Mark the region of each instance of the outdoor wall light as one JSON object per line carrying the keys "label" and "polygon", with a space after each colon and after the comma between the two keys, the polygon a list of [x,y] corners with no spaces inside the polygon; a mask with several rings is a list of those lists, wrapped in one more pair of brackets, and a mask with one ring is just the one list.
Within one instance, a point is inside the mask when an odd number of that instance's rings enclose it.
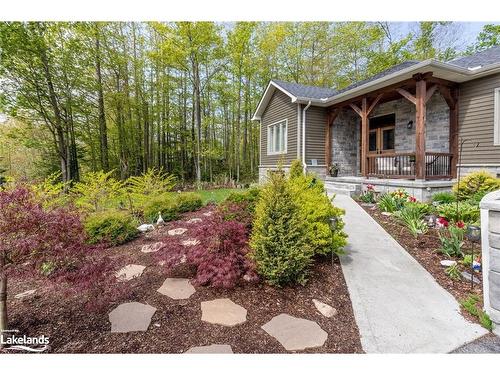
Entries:
{"label": "outdoor wall light", "polygon": [[412,129],[413,125],[413,120],[410,120],[407,124],[407,129]]}

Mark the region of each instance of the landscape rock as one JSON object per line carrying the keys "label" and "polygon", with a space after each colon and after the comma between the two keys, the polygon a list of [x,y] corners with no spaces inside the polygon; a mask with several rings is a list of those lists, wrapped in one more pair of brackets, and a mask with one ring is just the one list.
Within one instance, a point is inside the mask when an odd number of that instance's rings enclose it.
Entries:
{"label": "landscape rock", "polygon": [[220,299],[217,299],[210,301],[201,302],[202,320],[209,323],[222,325],[225,326],[235,326],[243,323],[246,321],[247,311],[246,309],[227,298]]}
{"label": "landscape rock", "polygon": [[32,296],[36,293],[36,289],[31,289],[33,290],[28,290],[21,293],[15,295],[14,298],[17,299],[23,299]]}
{"label": "landscape rock", "polygon": [[189,239],[181,242],[183,246],[187,246],[186,247],[190,246],[194,246],[199,244],[200,242],[199,240],[195,239]]}
{"label": "landscape rock", "polygon": [[187,221],[188,225],[189,224],[201,222],[203,220],[200,218],[193,218]]}
{"label": "landscape rock", "polygon": [[380,213],[384,216],[388,216],[388,217],[392,216],[392,213],[388,212],[382,212]]}
{"label": "landscape rock", "polygon": [[136,228],[141,232],[146,232],[154,230],[154,226],[151,224],[143,224]]}
{"label": "landscape rock", "polygon": [[211,211],[210,211],[203,213],[204,216],[208,216],[206,217],[212,216],[213,212]]}
{"label": "landscape rock", "polygon": [[157,309],[149,305],[136,302],[130,302],[121,304],[109,313],[109,319],[111,323],[111,332],[121,333],[139,331],[146,331],[150,325],[152,317]]}
{"label": "landscape rock", "polygon": [[287,314],[280,314],[261,327],[266,332],[280,342],[280,343],[287,351],[294,351],[323,346],[327,339],[328,335],[317,323],[306,319],[297,318]]}
{"label": "landscape rock", "polygon": [[465,271],[462,271],[461,274],[461,276],[465,279],[469,281],[471,281],[471,277],[473,282],[473,283],[480,284],[480,280],[475,276]]}
{"label": "landscape rock", "polygon": [[189,349],[184,353],[188,354],[234,354],[230,345],[220,344],[211,344],[213,345],[201,346],[193,347]]}
{"label": "landscape rock", "polygon": [[336,315],[337,315],[337,310],[331,306],[320,301],[316,299],[313,299],[313,302],[318,311],[324,316],[330,318]]}
{"label": "landscape rock", "polygon": [[130,264],[117,271],[116,276],[119,281],[128,281],[141,276],[143,272],[146,267],[141,265],[131,264]]}
{"label": "landscape rock", "polygon": [[146,253],[150,253],[159,251],[164,245],[164,243],[162,242],[158,242],[151,244],[143,245],[141,249],[141,252]]}
{"label": "landscape rock", "polygon": [[190,296],[196,292],[195,288],[190,283],[189,279],[183,278],[167,278],[162,285],[157,291],[162,294],[176,300],[184,299],[188,299]]}
{"label": "landscape rock", "polygon": [[457,264],[457,262],[453,260],[443,260],[439,262],[441,263],[440,264],[444,267],[448,267],[453,266]]}
{"label": "landscape rock", "polygon": [[177,229],[172,229],[167,232],[169,234],[167,235],[173,236],[180,235],[184,234],[187,230],[186,228],[175,228]]}

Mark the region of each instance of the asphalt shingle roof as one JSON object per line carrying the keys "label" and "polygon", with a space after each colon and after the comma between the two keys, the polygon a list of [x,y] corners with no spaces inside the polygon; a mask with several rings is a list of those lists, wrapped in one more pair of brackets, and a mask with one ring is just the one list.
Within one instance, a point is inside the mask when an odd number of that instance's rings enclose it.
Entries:
{"label": "asphalt shingle roof", "polygon": [[472,55],[460,57],[446,63],[465,68],[471,68],[479,66],[483,67],[489,65],[500,62],[500,46],[495,46],[480,52],[476,53]]}
{"label": "asphalt shingle roof", "polygon": [[291,94],[298,97],[304,97],[314,99],[318,99],[327,98],[332,96],[336,94],[335,90],[330,88],[304,85],[296,83],[292,83],[274,79],[272,81],[282,88],[287,91]]}

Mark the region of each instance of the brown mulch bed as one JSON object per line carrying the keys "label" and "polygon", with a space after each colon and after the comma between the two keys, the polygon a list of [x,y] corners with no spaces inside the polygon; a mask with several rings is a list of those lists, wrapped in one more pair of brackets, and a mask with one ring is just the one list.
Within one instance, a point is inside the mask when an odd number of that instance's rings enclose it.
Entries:
{"label": "brown mulch bed", "polygon": [[[419,235],[417,239],[412,236],[404,225],[400,224],[394,217],[383,215],[377,206],[370,207],[358,202],[365,211],[369,214],[414,258],[433,276],[438,283],[459,301],[466,298],[471,294],[477,294],[482,296],[482,274],[474,271],[474,276],[481,281],[479,284],[474,284],[474,288],[471,290],[471,282],[464,279],[453,280],[445,274],[445,267],[441,266],[440,261],[448,258],[443,254],[439,252],[440,242],[437,229],[430,228],[428,232],[423,235]],[[466,240],[463,247],[464,253],[470,254],[472,247],[472,243]],[[477,322],[477,318],[472,316],[462,308],[462,314],[472,321]],[[467,268],[460,264],[456,258],[451,260],[456,260],[461,271],[471,272],[470,268]],[[481,252],[480,247],[476,244],[474,250],[474,257]]]}
{"label": "brown mulch bed", "polygon": [[[312,275],[307,285],[282,288],[274,288],[263,283],[253,284],[246,283],[231,290],[225,290],[196,286],[196,293],[184,301],[172,300],[156,291],[167,277],[193,277],[193,270],[185,265],[168,272],[158,265],[152,254],[145,254],[140,251],[142,245],[163,239],[167,230],[180,226],[178,221],[144,235],[127,244],[106,250],[107,255],[118,256],[123,265],[140,264],[147,266],[142,276],[129,282],[130,294],[110,303],[106,311],[90,312],[83,307],[83,303],[78,296],[69,297],[58,291],[44,287],[36,280],[19,279],[10,281],[8,288],[9,327],[19,330],[21,335],[38,336],[43,334],[50,337],[51,353],[181,353],[193,346],[216,344],[229,344],[235,353],[286,353],[285,349],[260,327],[278,314],[285,313],[317,322],[329,335],[323,347],[306,350],[307,353],[362,353],[358,329],[354,317],[350,299],[339,261],[334,261],[333,268],[330,259],[318,259],[312,270]],[[157,308],[147,332],[111,333],[108,313],[120,303],[134,301],[149,304]],[[202,322],[200,302],[218,298],[228,298],[248,309],[247,320],[244,324],[234,327],[224,327]],[[330,319],[319,314],[312,301],[314,297],[336,308],[339,313]],[[35,287],[37,291],[33,297],[18,301],[12,297],[16,294]],[[211,207],[184,216],[183,220],[199,216]]]}

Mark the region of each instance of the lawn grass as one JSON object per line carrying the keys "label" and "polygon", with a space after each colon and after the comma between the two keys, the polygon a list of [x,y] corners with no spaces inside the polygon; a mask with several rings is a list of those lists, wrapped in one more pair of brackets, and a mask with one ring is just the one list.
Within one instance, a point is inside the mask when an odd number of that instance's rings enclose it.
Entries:
{"label": "lawn grass", "polygon": [[202,200],[204,205],[210,202],[218,203],[224,200],[227,196],[233,192],[238,191],[243,191],[247,189],[225,188],[220,189],[204,190],[196,191],[197,195],[198,193],[202,198]]}

